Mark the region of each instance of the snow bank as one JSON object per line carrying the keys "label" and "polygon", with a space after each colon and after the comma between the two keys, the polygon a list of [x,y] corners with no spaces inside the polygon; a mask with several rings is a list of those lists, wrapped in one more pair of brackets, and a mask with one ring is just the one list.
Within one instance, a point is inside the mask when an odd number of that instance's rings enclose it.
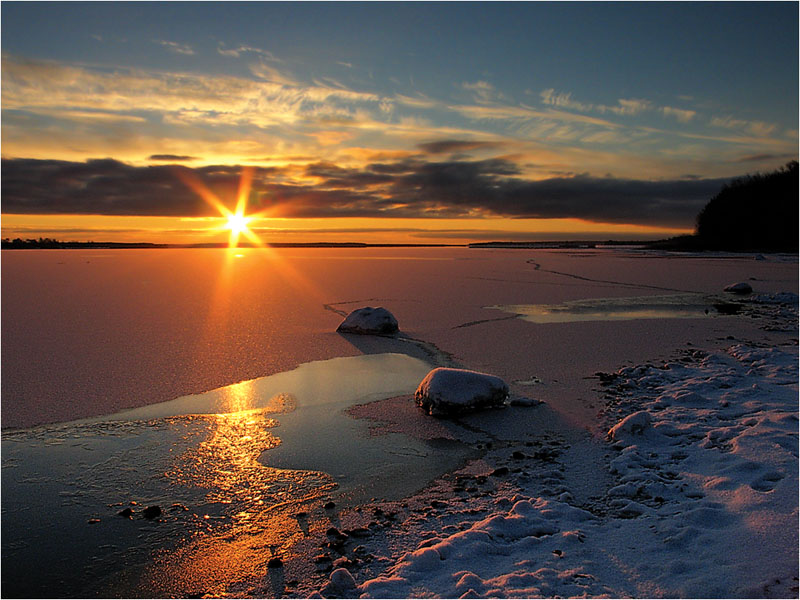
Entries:
{"label": "snow bank", "polygon": [[336,329],[340,332],[362,334],[391,334],[398,332],[398,322],[394,315],[386,309],[382,307],[364,307],[352,311]]}
{"label": "snow bank", "polygon": [[460,413],[485,408],[503,406],[509,394],[509,387],[503,380],[495,376],[468,370],[449,368],[436,368],[428,373],[415,392],[415,402],[431,415],[438,416]]}
{"label": "snow bank", "polygon": [[499,477],[498,458],[511,449],[494,449],[481,462],[485,475],[455,474],[449,492],[444,483],[437,501],[422,497],[381,536],[362,542],[381,569],[353,570],[355,586],[344,573],[335,572],[322,592],[329,596],[374,597],[796,597],[798,582],[798,355],[796,343],[777,348],[737,342],[725,351],[710,353],[692,349],[661,366],[645,365],[623,368],[607,380],[608,418],[617,421],[599,454],[607,469],[605,482],[587,497],[577,492],[587,476],[579,467],[571,480],[569,470],[588,458],[578,449],[568,456],[542,451],[527,456],[519,451]]}

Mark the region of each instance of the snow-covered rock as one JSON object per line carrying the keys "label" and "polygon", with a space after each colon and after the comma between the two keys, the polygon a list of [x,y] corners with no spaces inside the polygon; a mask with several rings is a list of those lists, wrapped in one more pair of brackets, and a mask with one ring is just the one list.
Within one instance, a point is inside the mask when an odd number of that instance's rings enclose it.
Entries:
{"label": "snow-covered rock", "polygon": [[322,590],[324,597],[332,597],[353,598],[359,596],[356,592],[357,585],[351,573],[346,568],[338,568],[331,573],[329,582]]}
{"label": "snow-covered rock", "polygon": [[346,333],[367,334],[391,334],[398,331],[398,322],[394,315],[386,309],[382,307],[364,307],[352,311],[338,327],[337,331]]}
{"label": "snow-covered rock", "polygon": [[419,385],[415,393],[415,402],[432,416],[439,416],[504,405],[509,393],[509,386],[499,377],[470,370],[447,368],[436,368],[428,373]]}
{"label": "snow-covered rock", "polygon": [[733,284],[729,285],[724,288],[725,292],[744,295],[752,293],[753,290],[749,283],[743,282]]}
{"label": "snow-covered rock", "polygon": [[651,417],[649,413],[645,411],[640,411],[627,416],[611,428],[608,433],[608,438],[614,440],[618,440],[626,434],[642,434],[651,426]]}

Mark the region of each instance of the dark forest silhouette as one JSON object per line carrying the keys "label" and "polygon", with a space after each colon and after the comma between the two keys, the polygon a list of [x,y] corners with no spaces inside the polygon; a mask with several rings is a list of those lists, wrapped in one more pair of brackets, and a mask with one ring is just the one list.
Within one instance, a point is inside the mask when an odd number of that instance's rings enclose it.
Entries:
{"label": "dark forest silhouette", "polygon": [[720,190],[701,211],[697,218],[696,234],[703,248],[739,251],[751,250],[798,251],[798,161],[792,161],[772,173],[749,175],[734,179]]}

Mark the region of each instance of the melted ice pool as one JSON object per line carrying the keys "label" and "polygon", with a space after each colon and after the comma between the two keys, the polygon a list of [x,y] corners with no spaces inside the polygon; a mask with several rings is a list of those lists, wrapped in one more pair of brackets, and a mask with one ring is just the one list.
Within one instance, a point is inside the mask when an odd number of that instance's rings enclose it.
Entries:
{"label": "melted ice pool", "polygon": [[[57,588],[63,596],[191,595],[213,589],[213,582],[245,578],[250,568],[257,570],[263,555],[241,541],[258,534],[264,548],[288,547],[302,532],[292,514],[318,504],[332,494],[358,502],[374,496],[400,497],[421,487],[429,480],[459,465],[469,450],[457,441],[420,441],[398,433],[370,436],[368,422],[351,418],[344,411],[352,405],[411,393],[431,367],[426,362],[401,354],[377,354],[306,363],[294,370],[108,416],[25,430],[5,431],[2,438],[3,594],[10,596],[36,596]],[[181,585],[154,576],[142,581],[143,565],[152,563],[157,550],[169,550],[161,573],[180,572]],[[142,508],[159,504],[163,512],[157,520],[144,519]],[[134,511],[132,520],[117,515],[125,507]]]}
{"label": "melted ice pool", "polygon": [[518,315],[520,319],[541,324],[592,321],[617,321],[641,319],[700,318],[718,314],[734,314],[740,309],[739,305],[727,299],[699,294],[676,294],[670,295],[587,299],[570,301],[559,304],[504,305],[486,307]]}

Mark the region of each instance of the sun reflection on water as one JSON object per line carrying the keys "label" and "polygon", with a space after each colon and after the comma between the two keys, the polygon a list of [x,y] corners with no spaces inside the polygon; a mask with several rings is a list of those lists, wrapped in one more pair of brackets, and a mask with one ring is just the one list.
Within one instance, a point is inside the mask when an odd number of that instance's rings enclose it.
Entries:
{"label": "sun reflection on water", "polygon": [[285,500],[292,483],[279,482],[277,470],[266,467],[257,461],[261,453],[279,445],[281,440],[270,432],[280,423],[267,415],[285,414],[296,409],[296,399],[290,394],[278,394],[271,398],[265,407],[253,408],[256,403],[256,393],[253,381],[247,381],[226,387],[220,403],[220,413],[203,417],[209,421],[210,428],[206,439],[185,452],[172,475],[181,483],[206,489],[209,502],[234,503],[245,508],[237,516],[249,518],[248,510]]}
{"label": "sun reflection on water", "polygon": [[205,595],[229,595],[228,582],[264,577],[266,561],[279,554],[286,558],[293,545],[307,533],[293,516],[300,507],[329,493],[336,485],[330,476],[320,472],[275,469],[257,462],[261,453],[280,444],[280,439],[271,432],[280,422],[271,416],[295,411],[297,401],[293,395],[284,393],[272,396],[265,407],[252,408],[256,403],[256,389],[251,380],[226,387],[219,414],[192,417],[208,422],[206,439],[189,447],[177,460],[173,471],[167,474],[175,483],[201,489],[205,496],[206,508],[200,510],[196,530],[186,544],[158,558],[145,577],[154,594],[164,589],[190,594],[201,588]]}

